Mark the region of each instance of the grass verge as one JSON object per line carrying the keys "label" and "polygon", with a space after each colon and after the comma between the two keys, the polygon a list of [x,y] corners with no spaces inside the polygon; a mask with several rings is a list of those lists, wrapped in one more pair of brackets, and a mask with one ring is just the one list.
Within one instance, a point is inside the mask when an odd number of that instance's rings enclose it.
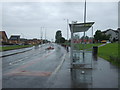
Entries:
{"label": "grass verge", "polygon": [[85,49],[89,49],[91,51],[93,46],[98,46],[103,44],[101,43],[97,43],[95,44],[84,44],[86,45],[82,44],[77,44],[76,43],[75,48],[81,50]]}
{"label": "grass verge", "polygon": [[0,47],[0,51],[4,51],[11,50],[24,48],[31,47],[34,45],[12,45],[10,46]]}
{"label": "grass verge", "polygon": [[98,56],[107,60],[113,64],[119,67],[120,67],[120,56],[118,54],[118,50],[119,52],[118,47],[118,43],[110,43],[106,45],[98,48]]}

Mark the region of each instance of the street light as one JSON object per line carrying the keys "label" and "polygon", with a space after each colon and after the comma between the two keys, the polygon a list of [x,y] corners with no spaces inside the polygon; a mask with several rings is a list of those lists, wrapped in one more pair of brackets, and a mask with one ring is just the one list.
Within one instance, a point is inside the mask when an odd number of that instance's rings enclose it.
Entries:
{"label": "street light", "polygon": [[69,20],[67,18],[67,41],[69,38],[69,33],[68,26]]}
{"label": "street light", "polygon": [[66,20],[66,24],[67,34],[67,41],[69,38],[69,30],[68,29],[69,19],[63,19]]}
{"label": "street light", "polygon": [[[69,21],[69,19],[66,19],[66,25],[67,33],[67,37],[66,48],[68,52],[69,50],[68,49],[68,45],[69,33],[68,27]],[[65,19],[64,18],[64,20],[65,20]]]}
{"label": "street light", "polygon": [[46,42],[46,32],[47,28],[45,28],[45,44]]}
{"label": "street light", "polygon": [[41,47],[43,43],[43,38],[42,40],[43,36],[43,32],[42,31],[43,27],[41,27],[40,33],[41,43]]}

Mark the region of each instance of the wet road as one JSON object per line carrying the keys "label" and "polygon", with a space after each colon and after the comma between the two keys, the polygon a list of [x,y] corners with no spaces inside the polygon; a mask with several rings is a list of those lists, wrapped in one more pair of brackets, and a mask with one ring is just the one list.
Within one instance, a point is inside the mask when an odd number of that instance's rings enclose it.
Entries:
{"label": "wet road", "polygon": [[[48,86],[53,75],[53,74],[57,73],[59,67],[61,62],[62,61],[64,56],[66,52],[66,50],[62,47],[58,45],[54,44],[47,44],[41,47],[36,47],[33,49],[29,51],[22,53],[2,58],[2,75],[3,73],[2,86],[4,88],[41,88],[50,87]],[[45,49],[50,46],[52,46],[55,48],[52,50],[45,50]]]}

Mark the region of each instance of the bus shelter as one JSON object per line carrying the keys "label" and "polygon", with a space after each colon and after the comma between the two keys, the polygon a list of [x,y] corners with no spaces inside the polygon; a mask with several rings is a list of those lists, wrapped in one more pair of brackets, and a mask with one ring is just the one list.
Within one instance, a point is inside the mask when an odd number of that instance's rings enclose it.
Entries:
{"label": "bus shelter", "polygon": [[[88,22],[84,23],[72,22],[73,23],[69,24],[71,33],[71,50],[70,54],[71,53],[70,57],[71,61],[71,68],[73,80],[74,83],[78,83],[74,85],[78,85],[82,87],[83,88],[87,86],[92,83],[92,56],[91,56],[92,54],[91,53],[87,53],[86,50],[86,46],[87,42],[85,41],[86,39],[86,35],[85,37],[86,32],[88,32],[90,28],[91,28],[94,23],[95,22]],[[93,43],[92,41],[88,43]],[[93,33],[93,31],[90,32]]]}
{"label": "bus shelter", "polygon": [[[77,58],[77,53],[83,53],[84,55],[85,49],[84,50],[85,47],[85,43],[86,45],[85,38],[85,34],[87,30],[88,32],[89,28],[91,28],[94,23],[94,22],[81,23],[73,22],[71,23],[73,24],[69,24],[71,33],[71,65],[73,65],[73,64],[78,62],[80,58],[79,55]],[[85,33],[81,36],[83,37],[80,39],[79,35],[77,35],[75,34],[79,32],[81,33]],[[82,44],[82,46],[80,47],[77,45]],[[79,64],[82,64],[84,62],[79,62]],[[82,50],[79,49],[82,47]]]}

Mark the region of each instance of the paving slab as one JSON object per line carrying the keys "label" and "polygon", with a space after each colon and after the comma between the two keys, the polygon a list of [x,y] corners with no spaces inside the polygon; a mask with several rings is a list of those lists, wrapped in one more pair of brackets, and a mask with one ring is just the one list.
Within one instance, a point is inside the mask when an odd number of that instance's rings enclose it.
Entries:
{"label": "paving slab", "polygon": [[[81,79],[80,81],[81,76],[81,74],[80,76],[81,70],[79,69],[74,69],[74,72],[72,72],[77,74],[73,75],[72,75],[70,67],[70,53],[68,53],[62,66],[58,72],[56,74],[54,78],[54,80],[51,86],[49,87],[52,88],[119,88],[119,84],[118,86],[120,80],[119,73],[120,68],[119,70],[119,68],[113,65],[109,62],[99,57],[98,56],[95,60],[92,56],[91,58],[92,55],[88,55],[87,59],[92,58],[92,62],[93,66],[91,77],[92,75],[92,82],[89,86],[89,84],[85,84],[81,83]],[[93,53],[88,53],[91,54]]]}

